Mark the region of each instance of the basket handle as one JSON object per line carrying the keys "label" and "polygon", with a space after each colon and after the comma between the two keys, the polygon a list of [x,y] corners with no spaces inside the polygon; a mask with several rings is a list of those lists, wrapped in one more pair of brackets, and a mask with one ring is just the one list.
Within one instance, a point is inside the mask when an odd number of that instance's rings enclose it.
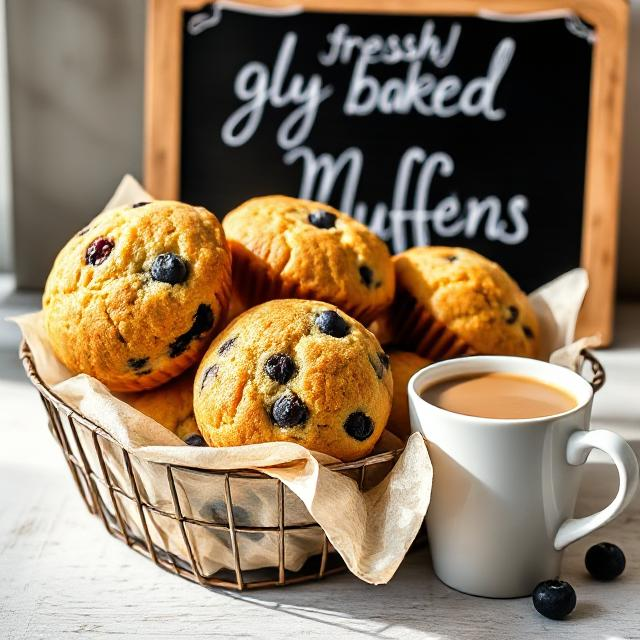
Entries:
{"label": "basket handle", "polygon": [[590,381],[587,376],[583,376],[591,385],[595,394],[603,387],[606,381],[606,375],[604,367],[598,358],[590,351],[586,349],[582,349],[577,364],[577,372],[582,375],[582,371],[586,362],[589,362],[591,370]]}

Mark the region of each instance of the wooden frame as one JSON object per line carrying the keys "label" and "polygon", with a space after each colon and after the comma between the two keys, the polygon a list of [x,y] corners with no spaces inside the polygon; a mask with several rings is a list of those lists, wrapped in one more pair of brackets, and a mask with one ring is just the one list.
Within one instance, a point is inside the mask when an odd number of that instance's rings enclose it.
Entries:
{"label": "wooden frame", "polygon": [[[579,320],[578,335],[600,334],[605,345],[610,342],[612,335],[617,246],[617,228],[627,44],[628,3],[624,0],[242,0],[247,4],[275,7],[299,6],[306,10],[322,12],[351,13],[369,12],[376,13],[446,15],[473,15],[488,8],[498,13],[518,14],[567,9],[593,25],[597,31],[592,67],[590,107],[581,253],[581,265],[589,272],[590,286]],[[157,198],[175,199],[179,197],[182,22],[183,11],[196,10],[210,3],[205,0],[148,0],[145,96],[145,138],[144,171],[146,189]]]}

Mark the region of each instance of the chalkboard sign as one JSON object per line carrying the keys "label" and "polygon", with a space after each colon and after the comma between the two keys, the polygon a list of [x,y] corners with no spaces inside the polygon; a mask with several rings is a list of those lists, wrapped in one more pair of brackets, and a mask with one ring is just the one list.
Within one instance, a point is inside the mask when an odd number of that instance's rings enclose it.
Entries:
{"label": "chalkboard sign", "polygon": [[368,225],[388,243],[393,254],[415,245],[444,244],[470,247],[498,261],[529,291],[578,265],[588,268],[592,285],[582,318],[582,331],[610,337],[613,289],[626,10],[623,0],[558,2],[538,1],[435,2],[309,1],[298,4],[151,0],[149,13],[146,186],[155,197],[178,198],[206,206],[221,216],[251,196],[281,193],[328,202]]}

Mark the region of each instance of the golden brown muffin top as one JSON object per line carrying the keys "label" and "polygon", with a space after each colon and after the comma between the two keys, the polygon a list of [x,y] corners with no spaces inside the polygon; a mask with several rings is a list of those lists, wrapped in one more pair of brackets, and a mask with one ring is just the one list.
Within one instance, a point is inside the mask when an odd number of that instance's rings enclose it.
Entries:
{"label": "golden brown muffin top", "polygon": [[[46,327],[56,354],[72,371],[89,373],[117,391],[135,389],[129,384],[138,380],[143,384],[145,377],[185,359],[180,357],[203,351],[215,327],[223,321],[228,301],[230,285],[230,255],[221,226],[215,216],[203,208],[172,201],[157,201],[122,207],[102,213],[68,242],[57,257],[47,281],[43,298]],[[190,362],[185,362],[173,375],[180,373]]]}
{"label": "golden brown muffin top", "polygon": [[211,446],[229,446],[274,441],[294,441],[310,449],[345,460],[353,460],[368,455],[386,425],[391,403],[392,381],[387,358],[375,337],[360,324],[333,306],[322,302],[298,300],[275,300],[252,308],[235,319],[212,343],[198,369],[194,387],[194,405],[197,422],[204,437]]}
{"label": "golden brown muffin top", "polygon": [[251,199],[230,212],[223,220],[223,225],[232,250],[234,243],[238,243],[262,260],[265,266],[284,280],[300,283],[302,296],[328,301],[341,307],[341,302],[348,301],[350,308],[383,308],[391,302],[394,292],[394,273],[386,244],[364,225],[345,214],[323,203],[276,195]]}
{"label": "golden brown muffin top", "polygon": [[497,264],[468,249],[451,247],[415,247],[393,257],[398,290],[405,292],[412,297],[437,319],[458,335],[479,353],[534,356],[537,352],[538,320],[526,296],[511,277]]}

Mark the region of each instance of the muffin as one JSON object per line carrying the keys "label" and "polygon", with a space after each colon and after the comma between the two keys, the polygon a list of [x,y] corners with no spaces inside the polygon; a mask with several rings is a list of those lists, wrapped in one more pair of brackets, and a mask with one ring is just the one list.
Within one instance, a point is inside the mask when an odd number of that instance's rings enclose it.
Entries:
{"label": "muffin", "polygon": [[373,232],[349,216],[321,203],[282,196],[269,196],[251,199],[229,213],[224,219],[223,224],[233,258],[233,275],[234,291],[245,309],[271,299],[294,298],[321,300],[333,304],[365,324],[369,322],[392,302],[394,291],[394,279],[393,268],[387,247]]}
{"label": "muffin", "polygon": [[358,322],[333,306],[323,302],[298,300],[274,300],[253,308],[239,316],[212,342],[199,367],[194,383],[194,410],[199,429],[210,446],[219,447],[278,441],[290,441],[346,461],[358,459],[370,453],[384,429],[390,410],[393,384],[388,360],[375,337]]}
{"label": "muffin", "polygon": [[406,441],[411,434],[407,389],[409,380],[414,373],[427,366],[431,361],[416,354],[402,351],[391,350],[388,352],[393,382],[393,394],[391,411],[387,425],[387,430],[398,436],[401,440]]}
{"label": "muffin", "polygon": [[153,388],[178,375],[198,360],[225,319],[231,286],[230,256],[222,228],[216,217],[205,209],[177,202],[157,201],[118,208],[102,213],[70,240],[58,255],[46,284],[43,301],[45,327],[55,354],[74,373],[88,373],[115,391],[135,391]]}
{"label": "muffin", "polygon": [[142,413],[148,416],[178,436],[188,444],[194,446],[207,446],[197,427],[193,410],[193,383],[196,369],[192,368],[164,385],[152,390],[128,395],[125,399],[128,403]]}
{"label": "muffin", "polygon": [[433,361],[470,353],[513,355],[535,357],[537,353],[539,332],[537,318],[526,296],[511,278],[499,265],[468,249],[448,247],[416,247],[394,257],[397,293],[390,315],[393,326],[394,342]]}

